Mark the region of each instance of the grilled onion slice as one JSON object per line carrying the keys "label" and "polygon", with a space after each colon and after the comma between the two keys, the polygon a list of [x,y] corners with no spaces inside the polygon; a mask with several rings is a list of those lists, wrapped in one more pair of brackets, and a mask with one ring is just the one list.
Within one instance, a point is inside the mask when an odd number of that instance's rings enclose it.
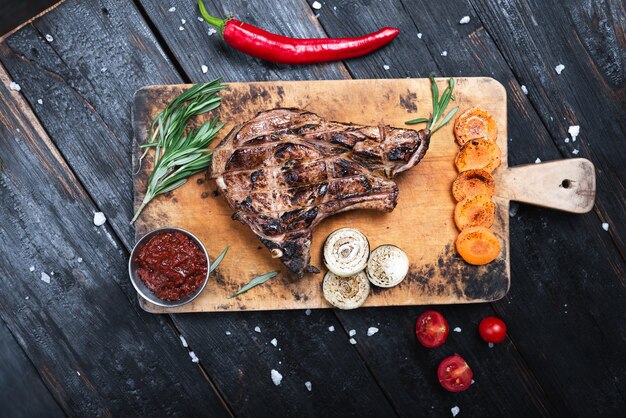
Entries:
{"label": "grilled onion slice", "polygon": [[371,283],[377,286],[387,288],[398,285],[407,275],[409,268],[409,261],[406,253],[396,246],[390,245],[381,245],[372,251],[366,269],[368,278]]}
{"label": "grilled onion slice", "polygon": [[338,276],[345,277],[352,276],[364,270],[367,264],[370,249],[368,240],[361,232],[353,228],[342,228],[335,231],[328,236],[324,245],[324,263],[329,270]]}
{"label": "grilled onion slice", "polygon": [[362,271],[350,277],[341,277],[328,270],[323,281],[323,293],[326,300],[332,305],[340,309],[348,310],[357,308],[363,305],[369,294],[370,290],[370,284],[366,274]]}

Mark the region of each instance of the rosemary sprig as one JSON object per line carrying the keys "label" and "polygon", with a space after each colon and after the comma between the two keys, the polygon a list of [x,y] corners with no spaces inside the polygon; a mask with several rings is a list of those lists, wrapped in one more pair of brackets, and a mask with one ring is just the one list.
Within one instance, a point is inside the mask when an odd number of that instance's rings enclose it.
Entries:
{"label": "rosemary sprig", "polygon": [[455,99],[452,95],[455,83],[453,78],[448,79],[448,85],[439,98],[439,90],[434,77],[430,76],[431,84],[433,108],[433,111],[430,118],[419,118],[407,121],[405,124],[412,125],[422,123],[428,123],[427,128],[431,131],[431,135],[441,128],[450,121],[453,116],[458,110],[458,106],[455,106],[441,121],[437,126],[438,121],[442,116],[450,101]]}
{"label": "rosemary sprig", "polygon": [[209,272],[213,272],[219,265],[222,261],[228,251],[230,247],[229,243],[220,254],[214,261],[210,267],[210,268]]}
{"label": "rosemary sprig", "polygon": [[257,277],[253,279],[239,290],[233,294],[226,297],[229,299],[233,298],[237,296],[246,292],[254,287],[264,283],[278,274],[278,272],[274,271],[276,272],[271,272]]}
{"label": "rosemary sprig", "polygon": [[217,79],[211,82],[195,85],[178,96],[173,100],[155,117],[146,143],[140,146],[146,149],[140,160],[140,164],[150,148],[154,148],[154,165],[153,170],[148,180],[148,187],[142,203],[131,221],[133,223],[148,203],[157,196],[175,189],[186,183],[188,177],[204,170],[209,166],[212,154],[208,147],[219,131],[224,126],[217,117],[195,129],[188,129],[188,123],[191,118],[215,109],[220,106],[221,99],[216,93],[227,87]]}

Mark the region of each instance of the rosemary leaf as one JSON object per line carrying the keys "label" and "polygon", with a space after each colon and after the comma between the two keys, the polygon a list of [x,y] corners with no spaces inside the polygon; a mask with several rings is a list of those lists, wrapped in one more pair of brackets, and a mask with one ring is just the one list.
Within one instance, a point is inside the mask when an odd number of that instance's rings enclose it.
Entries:
{"label": "rosemary leaf", "polygon": [[226,298],[230,299],[240,295],[257,286],[264,283],[278,274],[278,272],[274,271],[276,272],[271,272],[257,277],[253,279],[239,290]]}
{"label": "rosemary leaf", "polygon": [[407,121],[404,123],[410,125],[414,124],[427,123],[431,120],[427,118],[418,118],[408,121]]}
{"label": "rosemary leaf", "polygon": [[220,254],[214,261],[210,267],[210,271],[208,272],[213,272],[219,265],[222,261],[228,251],[230,247],[230,244],[228,244]]}
{"label": "rosemary leaf", "polygon": [[431,130],[431,135],[434,133],[446,124],[447,124],[454,114],[458,111],[459,107],[457,106],[456,106],[446,115],[437,128],[435,128],[432,132]]}

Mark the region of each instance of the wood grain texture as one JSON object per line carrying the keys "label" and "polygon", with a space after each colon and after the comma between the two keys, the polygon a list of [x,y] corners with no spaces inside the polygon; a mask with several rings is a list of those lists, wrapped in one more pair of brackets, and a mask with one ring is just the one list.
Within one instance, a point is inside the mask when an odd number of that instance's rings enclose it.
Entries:
{"label": "wood grain texture", "polygon": [[[0,65],[0,154],[3,160],[3,168],[0,174],[0,251],[2,258],[0,273],[4,284],[0,307],[0,315],[45,382],[46,386],[67,415],[110,415],[133,409],[148,415],[200,414],[208,409],[218,416],[228,416],[221,402],[162,317],[145,314],[138,306],[125,270],[126,255],[108,224],[96,229],[92,221],[96,208],[43,130],[19,93],[8,89],[10,78]],[[50,284],[41,279],[43,271],[50,277]]]}
{"label": "wood grain texture", "polygon": [[[332,231],[345,226],[355,227],[365,234],[373,248],[384,243],[396,244],[407,253],[411,266],[408,277],[399,285],[390,289],[373,289],[364,306],[389,306],[493,301],[504,296],[509,287],[508,264],[508,201],[496,198],[497,216],[492,229],[502,242],[502,252],[495,261],[485,266],[469,266],[457,254],[453,247],[458,233],[452,218],[456,201],[451,197],[451,185],[457,173],[453,162],[459,150],[452,133],[452,124],[448,124],[431,138],[430,148],[418,166],[397,178],[400,193],[397,207],[389,214],[361,210],[348,212],[328,218],[315,228],[311,250],[312,264],[325,271],[321,258],[323,242]],[[231,253],[221,264],[215,277],[195,301],[176,308],[161,308],[146,301],[143,306],[151,312],[198,312],[205,311],[294,309],[332,307],[324,298],[321,289],[323,274],[313,275],[297,280],[288,275],[279,260],[273,259],[247,226],[231,220],[232,212],[223,198],[214,192],[218,187],[206,174],[198,174],[184,186],[153,201],[144,211],[136,223],[137,239],[154,229],[166,226],[180,227],[193,233],[204,243],[211,257],[215,258],[227,244],[232,244]],[[415,107],[425,115],[432,107],[429,79],[398,79],[391,80],[317,81],[298,82],[234,83],[221,93],[222,103],[218,115],[226,125],[216,139],[216,143],[226,136],[232,127],[252,118],[261,111],[276,107],[295,107],[310,110],[329,119],[371,125],[382,123],[405,128],[404,121],[413,117]],[[486,78],[457,78],[455,89],[456,104],[463,110],[475,106],[488,110],[498,123],[503,164],[496,172],[507,170],[506,99],[503,87],[494,80]],[[137,93],[134,108],[134,125],[137,144],[145,143],[154,116],[171,100],[184,90],[179,86],[150,87]],[[243,286],[253,277],[276,270],[282,273],[266,285],[233,299],[226,298]],[[140,205],[147,186],[146,181],[153,167],[147,161],[135,177],[135,208]],[[135,150],[135,162],[144,151],[137,146]],[[439,80],[440,90],[444,89],[445,80]]]}

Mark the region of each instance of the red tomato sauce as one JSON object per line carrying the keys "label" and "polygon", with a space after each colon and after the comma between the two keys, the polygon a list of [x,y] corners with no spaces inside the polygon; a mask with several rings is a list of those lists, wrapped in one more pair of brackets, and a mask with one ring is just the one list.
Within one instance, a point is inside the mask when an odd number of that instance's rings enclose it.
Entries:
{"label": "red tomato sauce", "polygon": [[136,255],[134,261],[140,266],[137,270],[137,274],[144,284],[160,299],[173,301],[179,300],[195,291],[202,285],[207,273],[207,261],[204,251],[188,236],[178,231],[156,233]]}

